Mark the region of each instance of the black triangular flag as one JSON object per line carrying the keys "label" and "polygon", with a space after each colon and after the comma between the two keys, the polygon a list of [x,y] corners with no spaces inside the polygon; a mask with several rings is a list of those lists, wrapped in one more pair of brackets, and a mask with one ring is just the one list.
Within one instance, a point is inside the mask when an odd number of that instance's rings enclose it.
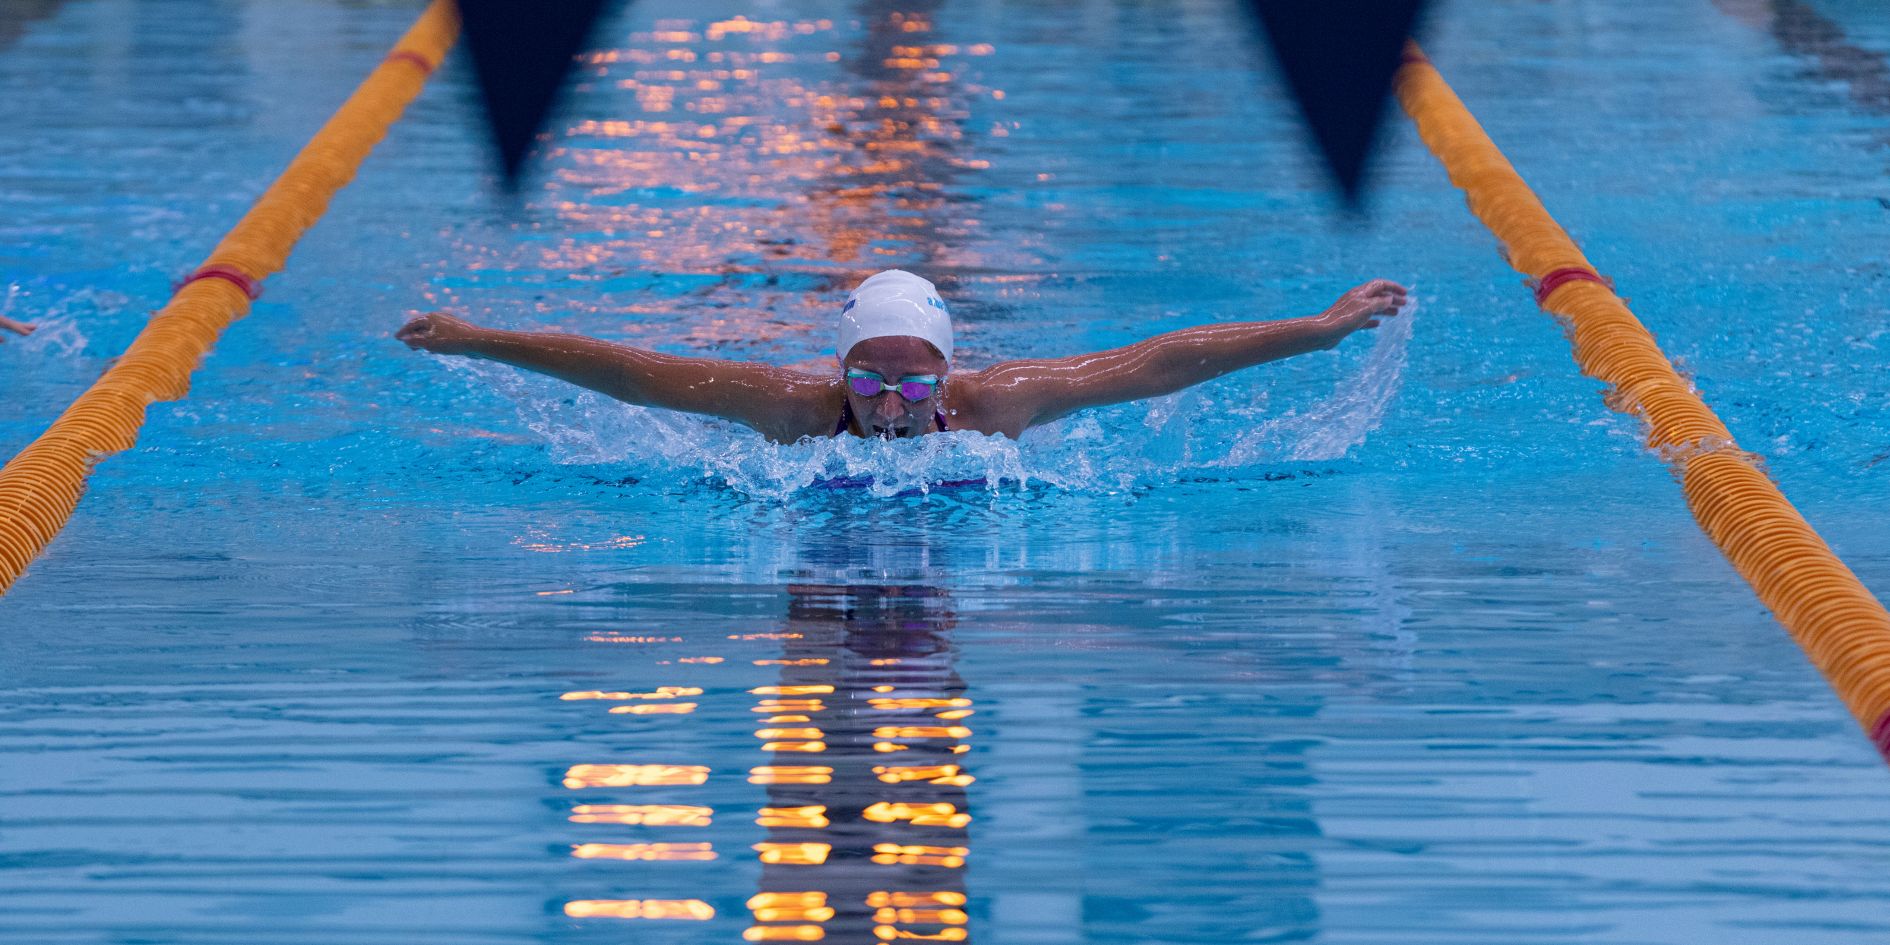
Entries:
{"label": "black triangular flag", "polygon": [[585,48],[587,39],[609,0],[457,0],[466,41],[507,188],[515,188],[524,162],[554,106],[576,55]]}
{"label": "black triangular flag", "polygon": [[1248,4],[1264,28],[1277,62],[1327,164],[1351,207],[1359,207],[1364,175],[1406,41],[1411,35],[1427,0],[1248,0]]}

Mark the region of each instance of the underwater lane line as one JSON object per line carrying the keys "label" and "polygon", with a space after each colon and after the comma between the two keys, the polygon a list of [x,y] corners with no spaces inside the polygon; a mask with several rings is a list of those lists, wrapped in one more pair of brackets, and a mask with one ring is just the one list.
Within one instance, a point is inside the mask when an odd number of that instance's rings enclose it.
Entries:
{"label": "underwater lane line", "polygon": [[1890,614],[1834,553],[1770,479],[1757,456],[1740,449],[1723,423],[1674,369],[1651,335],[1553,218],[1425,56],[1412,43],[1397,79],[1397,96],[1423,139],[1467,198],[1471,210],[1504,245],[1511,266],[1531,278],[1540,308],[1567,321],[1574,357],[1583,372],[1614,387],[1607,404],[1646,421],[1649,445],[1670,461],[1696,520],[1822,673],[1886,759],[1890,762]]}
{"label": "underwater lane line", "polygon": [[37,438],[0,469],[0,596],[12,585],[71,517],[94,463],[106,455],[133,447],[149,404],[187,395],[190,375],[226,327],[247,314],[265,278],[280,270],[300,237],[323,215],[332,196],[350,181],[361,164],[420,91],[456,39],[459,22],[450,0],[434,0],[388,55],[301,150],[287,168],[145,326],[117,362]]}

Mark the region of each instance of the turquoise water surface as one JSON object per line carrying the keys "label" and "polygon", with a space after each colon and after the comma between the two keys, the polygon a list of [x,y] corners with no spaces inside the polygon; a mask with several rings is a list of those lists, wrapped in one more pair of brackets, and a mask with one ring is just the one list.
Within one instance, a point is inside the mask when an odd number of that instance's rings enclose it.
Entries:
{"label": "turquoise water surface", "polygon": [[[1287,104],[1228,4],[638,1],[604,25],[519,207],[495,199],[462,60],[442,71],[175,403],[155,405],[136,449],[103,462],[72,522],[0,605],[0,941],[28,943],[730,942],[753,936],[1028,943],[1855,943],[1890,940],[1890,781],[1842,705],[1694,523],[1633,419],[1614,414],[1401,117],[1391,125],[1368,221],[1338,216]],[[1425,41],[1444,74],[1730,426],[1870,588],[1890,588],[1887,335],[1890,109],[1870,84],[1890,58],[1890,21],[1871,3],[1448,3]],[[0,9],[0,310],[46,327],[0,347],[0,453],[11,456],[97,376],[419,11],[414,2],[68,0]],[[659,349],[826,369],[835,304],[866,273],[895,265],[935,279],[957,315],[962,364],[1080,352],[1196,324],[1310,314],[1371,276],[1412,284],[1418,308],[1375,334],[1157,401],[1091,412],[1011,440],[957,433],[910,442],[767,444],[738,428],[619,405],[504,368],[421,357],[390,338],[406,317],[440,307],[497,326],[579,332]]]}

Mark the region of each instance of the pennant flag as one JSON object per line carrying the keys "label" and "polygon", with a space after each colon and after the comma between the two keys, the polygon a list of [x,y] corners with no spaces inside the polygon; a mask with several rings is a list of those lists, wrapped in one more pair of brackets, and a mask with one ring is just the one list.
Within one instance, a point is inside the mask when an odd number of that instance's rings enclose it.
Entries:
{"label": "pennant flag", "polygon": [[1319,149],[1350,207],[1359,208],[1364,176],[1406,42],[1417,25],[1426,0],[1246,0],[1264,30],[1276,60]]}
{"label": "pennant flag", "polygon": [[593,27],[610,2],[606,0],[457,0],[464,34],[507,189],[516,188],[523,165],[539,132],[544,128],[576,56],[584,49]]}

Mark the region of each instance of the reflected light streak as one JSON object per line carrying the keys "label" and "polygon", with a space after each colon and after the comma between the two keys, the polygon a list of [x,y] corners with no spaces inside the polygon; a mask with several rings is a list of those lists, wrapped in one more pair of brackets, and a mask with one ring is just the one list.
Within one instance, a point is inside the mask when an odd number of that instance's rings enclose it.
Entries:
{"label": "reflected light streak", "polygon": [[832,768],[824,766],[760,766],[751,769],[750,783],[761,784],[826,784],[831,782]]}
{"label": "reflected light streak", "polygon": [[832,694],[835,686],[822,684],[815,685],[788,685],[762,686],[749,690],[750,694],[761,696],[799,696]]}
{"label": "reflected light streak", "polygon": [[863,812],[864,818],[871,821],[885,823],[908,821],[917,826],[936,826],[960,828],[969,824],[973,818],[967,813],[959,812],[955,806],[949,803],[915,804],[892,802],[880,802],[867,807]]}
{"label": "reflected light streak", "polygon": [[819,865],[824,863],[831,851],[831,845],[826,843],[809,842],[799,843],[761,842],[751,846],[758,852],[760,861],[765,864],[784,865]]}
{"label": "reflected light streak", "polygon": [[972,700],[963,697],[943,698],[909,697],[905,698],[874,697],[868,700],[873,708],[882,710],[967,707],[972,705]]}
{"label": "reflected light streak", "polygon": [[653,826],[710,826],[713,811],[710,807],[683,805],[575,805],[569,818],[572,823],[602,823]]}
{"label": "reflected light streak", "polygon": [[561,695],[560,699],[565,701],[588,700],[609,700],[618,701],[646,699],[666,699],[687,696],[699,696],[703,694],[703,689],[694,687],[662,686],[648,692],[608,691],[591,690],[567,692]]}
{"label": "reflected light streak", "polygon": [[757,666],[810,666],[827,665],[830,661],[825,658],[802,658],[800,659],[762,659],[754,660],[753,664]]}
{"label": "reflected light streak", "polygon": [[[635,548],[647,542],[644,535],[626,535],[614,537],[600,542],[572,542],[558,543],[530,540],[524,536],[514,539],[513,544],[527,551],[542,553],[559,553],[572,551],[617,550]],[[566,589],[565,591],[541,592],[540,595],[574,593]],[[544,537],[541,532],[536,537]]]}
{"label": "reflected light streak", "polygon": [[609,714],[630,714],[639,715],[662,714],[689,714],[694,712],[697,707],[698,703],[652,703],[637,705],[620,706],[609,708]]}
{"label": "reflected light streak", "polygon": [[828,900],[828,894],[823,891],[805,891],[801,892],[774,891],[757,893],[746,902],[746,907],[755,913],[764,910],[803,910],[824,907]]}
{"label": "reflected light streak", "polygon": [[897,923],[907,925],[918,924],[941,925],[965,925],[969,919],[967,913],[958,909],[944,909],[882,908],[875,911],[875,921],[884,924]]}
{"label": "reflected light streak", "polygon": [[700,785],[706,782],[710,769],[703,766],[675,765],[581,764],[569,767],[563,780],[564,787],[572,789],[607,787],[677,785]]}
{"label": "reflected light streak", "polygon": [[704,921],[714,918],[714,908],[701,900],[651,900],[580,900],[567,902],[564,907],[565,915],[576,918],[602,917],[630,919],[659,919]]}
{"label": "reflected light streak", "polygon": [[708,842],[692,843],[651,842],[622,844],[588,843],[573,845],[572,856],[581,859],[610,859],[632,861],[707,861],[717,859],[712,847]]}
{"label": "reflected light streak", "polygon": [[872,769],[880,781],[887,783],[898,783],[912,781],[927,781],[931,783],[962,786],[972,783],[975,779],[963,773],[959,765],[933,765],[929,766],[876,766]]}
{"label": "reflected light streak", "polygon": [[763,744],[762,749],[766,751],[804,753],[819,753],[827,750],[827,743],[816,741],[785,741],[781,742],[768,742]]}
{"label": "reflected light streak", "polygon": [[882,865],[913,865],[936,866],[944,868],[961,868],[969,852],[968,847],[952,846],[905,845],[889,843],[874,844],[872,862]]}
{"label": "reflected light streak", "polygon": [[873,734],[874,738],[892,739],[896,738],[911,739],[921,739],[940,738],[961,739],[968,738],[972,733],[969,728],[961,726],[882,726],[874,729]]}
{"label": "reflected light streak", "polygon": [[883,941],[937,941],[958,942],[965,941],[968,936],[967,929],[951,927],[930,935],[901,930],[891,926],[876,926],[874,930],[875,936]]}
{"label": "reflected light streak", "polygon": [[[795,925],[770,927],[756,926],[743,931],[743,940],[751,942],[778,941],[789,941],[812,942],[824,940],[826,934],[824,928],[818,925]],[[829,919],[834,910],[826,909]]]}
{"label": "reflected light streak", "polygon": [[805,828],[814,829],[830,826],[830,820],[824,815],[827,809],[826,805],[810,805],[797,807],[766,807],[759,809],[756,825],[767,827]]}
{"label": "reflected light streak", "polygon": [[761,699],[752,711],[758,713],[787,712],[817,712],[826,709],[823,701],[819,699]]}
{"label": "reflected light streak", "polygon": [[808,727],[800,728],[766,728],[758,729],[755,733],[755,737],[765,739],[819,740],[825,737],[824,733],[820,728]]}
{"label": "reflected light streak", "polygon": [[889,906],[903,908],[937,906],[963,906],[968,902],[968,898],[963,892],[949,891],[923,892],[912,891],[877,891],[870,894],[866,903],[870,907],[877,909]]}

